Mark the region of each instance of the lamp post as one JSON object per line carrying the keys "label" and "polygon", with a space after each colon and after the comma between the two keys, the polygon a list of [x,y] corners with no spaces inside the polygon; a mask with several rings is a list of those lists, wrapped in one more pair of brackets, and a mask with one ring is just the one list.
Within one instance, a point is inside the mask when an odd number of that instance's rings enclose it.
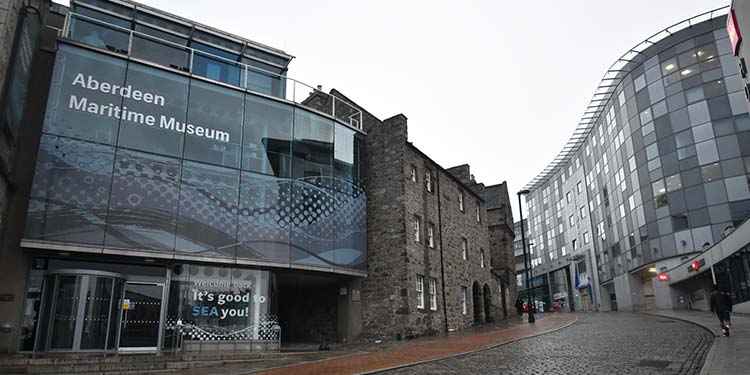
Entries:
{"label": "lamp post", "polygon": [[517,193],[519,205],[519,211],[521,223],[521,231],[522,243],[524,258],[524,262],[526,282],[526,291],[528,303],[528,323],[534,323],[535,319],[532,305],[531,294],[530,275],[531,262],[528,255],[526,246],[525,235],[525,231],[523,221],[522,207],[521,196],[529,193],[529,190],[524,189]]}

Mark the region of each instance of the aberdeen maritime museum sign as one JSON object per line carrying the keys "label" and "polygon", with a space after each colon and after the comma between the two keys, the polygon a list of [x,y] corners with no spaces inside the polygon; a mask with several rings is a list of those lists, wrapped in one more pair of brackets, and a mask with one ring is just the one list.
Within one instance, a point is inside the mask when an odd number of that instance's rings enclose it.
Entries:
{"label": "aberdeen maritime museum sign", "polygon": [[[124,120],[129,122],[146,126],[157,126],[163,129],[225,142],[231,141],[229,133],[202,126],[179,121],[173,117],[162,114],[152,114],[129,110],[124,106],[119,106],[112,103],[103,104],[93,101],[88,97],[71,94],[68,101],[68,109]],[[107,94],[117,97],[130,99],[150,104],[159,107],[165,107],[165,96],[139,90],[131,85],[123,86],[107,82],[101,82],[92,76],[78,73],[72,81],[72,86],[79,87],[93,92]]]}

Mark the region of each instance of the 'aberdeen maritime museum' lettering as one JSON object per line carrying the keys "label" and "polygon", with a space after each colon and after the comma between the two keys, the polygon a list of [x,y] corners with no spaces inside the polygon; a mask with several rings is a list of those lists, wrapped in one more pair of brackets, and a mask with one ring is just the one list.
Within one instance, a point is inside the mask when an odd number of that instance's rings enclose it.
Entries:
{"label": "'aberdeen maritime museum' lettering", "polygon": [[[102,104],[91,101],[86,97],[71,94],[69,99],[68,108],[74,110],[124,120],[128,122],[149,126],[158,126],[163,129],[199,136],[223,142],[229,142],[230,138],[229,133],[197,125],[181,122],[171,116],[150,114],[129,110],[126,106],[121,107],[112,103]],[[84,89],[139,101],[161,107],[165,106],[165,97],[160,95],[135,89],[131,85],[123,86],[107,82],[100,82],[90,75],[86,76],[79,72],[72,82],[72,86],[79,86]]]}

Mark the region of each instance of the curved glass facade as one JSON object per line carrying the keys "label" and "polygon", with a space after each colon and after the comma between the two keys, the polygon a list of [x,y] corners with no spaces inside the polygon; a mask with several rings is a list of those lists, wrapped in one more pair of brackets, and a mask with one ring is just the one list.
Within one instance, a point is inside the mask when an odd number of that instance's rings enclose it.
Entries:
{"label": "curved glass facade", "polygon": [[[723,233],[750,216],[750,117],[738,69],[732,55],[725,27],[726,17],[720,16],[673,33],[642,51],[610,84],[615,88],[608,101],[602,103],[603,110],[589,134],[570,160],[559,167],[527,196],[532,247],[532,263],[538,270],[536,274],[571,265],[576,267],[585,258],[596,272],[596,282],[603,284],[623,273],[637,271],[658,261],[700,251],[722,238]],[[588,281],[592,275],[579,275],[577,281]]]}
{"label": "curved glass facade", "polygon": [[212,261],[309,267],[317,269],[364,272],[366,266],[365,249],[365,198],[361,175],[364,135],[331,119],[281,101],[87,49],[59,43],[24,238],[28,239],[110,248],[180,254],[183,260],[209,256]]}

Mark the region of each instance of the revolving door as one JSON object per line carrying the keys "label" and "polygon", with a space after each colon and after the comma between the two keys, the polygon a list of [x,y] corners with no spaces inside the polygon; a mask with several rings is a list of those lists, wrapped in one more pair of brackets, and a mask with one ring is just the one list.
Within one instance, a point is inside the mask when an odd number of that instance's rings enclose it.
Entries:
{"label": "revolving door", "polygon": [[53,352],[103,352],[116,351],[118,347],[119,324],[126,276],[110,272],[70,269],[61,269],[47,274],[45,282],[44,314],[47,318],[41,329],[44,337],[44,351]]}

